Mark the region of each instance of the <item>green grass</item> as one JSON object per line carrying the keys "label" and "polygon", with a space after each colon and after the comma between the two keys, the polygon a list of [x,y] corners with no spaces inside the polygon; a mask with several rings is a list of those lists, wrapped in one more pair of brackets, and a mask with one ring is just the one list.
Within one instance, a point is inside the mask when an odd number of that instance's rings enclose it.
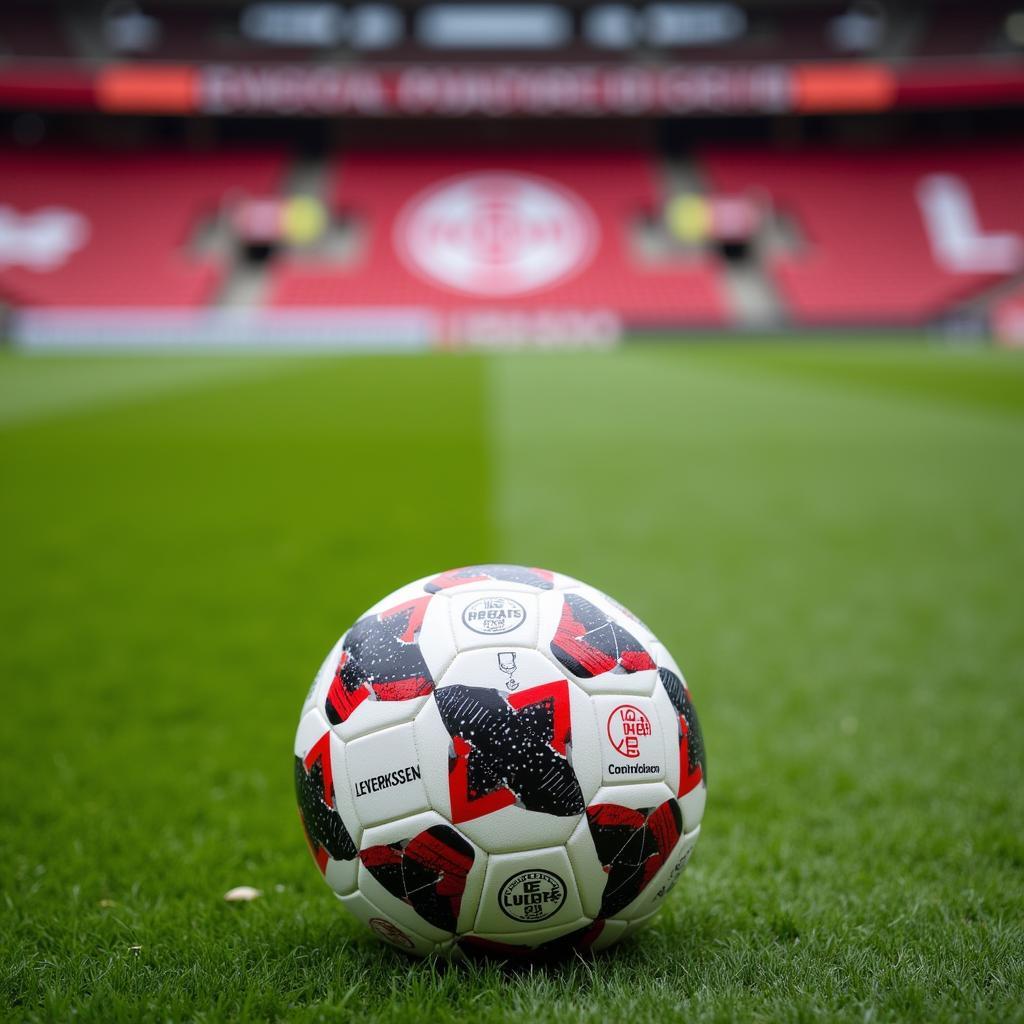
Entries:
{"label": "green grass", "polygon": [[[528,1022],[710,1020],[1024,1020],[1024,363],[1005,354],[913,346],[640,347],[615,353],[406,358],[0,359],[0,622],[0,765],[0,1011],[12,1019]],[[709,749],[710,790],[703,834],[690,869],[651,929],[596,960],[523,970],[410,962],[372,940],[334,904],[305,853],[293,805],[289,744],[311,672],[334,638],[364,607],[409,577],[482,559],[544,564],[584,577],[630,604],[676,652],[691,681]],[[226,905],[221,894],[237,883],[260,886],[265,897],[248,905]]]}

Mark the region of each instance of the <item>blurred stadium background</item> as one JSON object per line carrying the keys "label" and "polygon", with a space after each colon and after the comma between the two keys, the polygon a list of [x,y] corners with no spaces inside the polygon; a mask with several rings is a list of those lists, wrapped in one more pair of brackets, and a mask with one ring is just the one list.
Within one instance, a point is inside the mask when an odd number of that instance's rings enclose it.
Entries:
{"label": "blurred stadium background", "polygon": [[[1021,1021],[1024,1004],[1024,684],[1024,363],[1012,348],[1024,339],[1024,2],[596,2],[6,2],[0,4],[0,919],[0,1017],[16,1020],[428,1020],[444,1024],[750,1021]],[[323,653],[365,607],[409,579],[477,561],[551,566],[607,589],[648,622],[686,669],[710,755],[708,817],[692,866],[651,930],[602,961],[533,972],[405,965],[336,908],[310,862],[295,814],[290,743],[299,706]],[[252,904],[223,902],[237,884],[263,891]]]}
{"label": "blurred stadium background", "polygon": [[1024,5],[1011,2],[573,2],[151,2],[65,3],[11,0],[0,12],[0,296],[8,312],[5,334],[16,345],[268,344],[405,348],[521,344],[606,344],[647,333],[926,329],[1013,344],[1024,341],[1024,138]]}

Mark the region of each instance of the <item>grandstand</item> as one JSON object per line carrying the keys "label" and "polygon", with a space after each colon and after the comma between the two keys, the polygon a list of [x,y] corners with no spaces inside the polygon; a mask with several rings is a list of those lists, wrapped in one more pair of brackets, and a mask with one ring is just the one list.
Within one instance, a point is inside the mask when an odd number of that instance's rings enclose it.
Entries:
{"label": "grandstand", "polygon": [[0,14],[0,292],[12,342],[27,345],[241,342],[398,345],[610,343],[625,335],[717,331],[943,329],[1020,342],[1024,317],[1024,137],[1024,7],[1009,3],[766,3],[189,3],[8,3]]}

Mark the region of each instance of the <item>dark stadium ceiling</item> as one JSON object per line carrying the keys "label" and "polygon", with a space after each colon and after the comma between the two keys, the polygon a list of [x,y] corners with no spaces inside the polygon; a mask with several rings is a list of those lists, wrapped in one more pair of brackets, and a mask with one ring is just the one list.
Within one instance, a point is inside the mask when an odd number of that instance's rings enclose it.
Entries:
{"label": "dark stadium ceiling", "polygon": [[1024,50],[1024,0],[939,0],[506,0],[84,0],[0,0],[0,59],[138,60],[187,62],[397,60],[537,57],[576,61],[584,59],[750,62],[838,59],[901,61],[914,58],[955,57],[1019,59]]}
{"label": "dark stadium ceiling", "polygon": [[[986,11],[1010,12],[1014,10],[1024,10],[1024,0],[1015,3],[1010,0],[886,0],[786,0],[731,0],[732,4],[743,9],[764,11],[775,10],[840,11],[850,9],[872,9],[887,12],[909,12],[934,15],[938,11],[948,15]],[[113,9],[165,10],[184,9],[239,10],[253,5],[257,0],[88,0],[72,3],[62,0],[4,0],[3,7],[38,12],[45,9],[69,12],[101,12]],[[558,5],[575,8],[594,6],[609,0],[558,0]],[[390,0],[398,6],[413,8],[423,6],[428,0]],[[624,6],[643,7],[643,0],[614,0]],[[354,0],[337,0],[338,6],[349,6]],[[450,0],[455,3],[479,3],[481,0]],[[550,0],[532,0],[532,2],[550,2]]]}

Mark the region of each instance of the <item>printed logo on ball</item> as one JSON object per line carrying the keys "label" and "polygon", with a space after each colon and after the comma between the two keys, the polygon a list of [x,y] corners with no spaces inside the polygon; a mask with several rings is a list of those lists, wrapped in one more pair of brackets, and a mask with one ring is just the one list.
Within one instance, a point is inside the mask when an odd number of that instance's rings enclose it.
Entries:
{"label": "printed logo on ball", "polygon": [[526,611],[523,605],[511,598],[499,596],[492,596],[475,600],[467,606],[462,615],[462,620],[465,626],[474,632],[483,635],[496,635],[508,633],[523,624],[526,618]]}
{"label": "printed logo on ball", "polygon": [[509,677],[505,684],[508,690],[513,691],[517,689],[519,684],[513,677],[517,667],[516,653],[512,651],[507,652],[498,652],[497,656],[498,668]]}
{"label": "printed logo on ball", "polygon": [[605,777],[610,781],[620,777],[650,776],[659,778],[662,774],[663,749],[659,737],[655,736],[651,715],[640,707],[638,703],[619,704],[609,713],[606,723],[606,729],[610,758],[605,770]]}
{"label": "printed logo on ball", "polygon": [[409,782],[421,779],[421,770],[419,765],[410,765],[406,767],[366,778],[358,781],[355,786],[354,793],[356,797],[360,797]]}
{"label": "printed logo on ball", "polygon": [[406,949],[413,949],[415,944],[412,939],[393,923],[383,918],[375,917],[369,920],[368,925],[374,932],[387,941]]}
{"label": "printed logo on ball", "polygon": [[614,709],[608,718],[607,727],[608,736],[614,748],[623,756],[629,759],[637,759],[641,753],[641,739],[651,736],[653,732],[650,719],[642,710],[631,704],[624,704]]}
{"label": "printed logo on ball", "polygon": [[516,921],[526,923],[541,922],[554,916],[563,906],[567,893],[565,883],[557,874],[546,870],[535,869],[520,872],[506,880],[499,891],[499,907],[506,916]]}

